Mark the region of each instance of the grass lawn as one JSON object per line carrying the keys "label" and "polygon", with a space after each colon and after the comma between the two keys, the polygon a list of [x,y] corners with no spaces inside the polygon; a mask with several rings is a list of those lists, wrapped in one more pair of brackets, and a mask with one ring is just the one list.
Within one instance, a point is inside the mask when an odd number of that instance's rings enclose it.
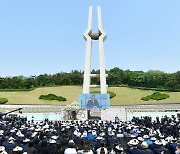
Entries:
{"label": "grass lawn", "polygon": [[[3,97],[8,98],[9,102],[6,104],[43,104],[62,105],[66,105],[71,103],[74,101],[78,101],[78,95],[83,92],[82,91],[82,87],[80,86],[61,86],[57,87],[50,87],[38,88],[32,91],[22,92],[0,92],[0,97]],[[133,89],[125,87],[109,87],[108,90],[116,93],[116,98],[115,96],[112,100],[111,98],[111,105],[123,105],[144,104],[153,104],[176,103],[180,103],[180,92],[164,92],[169,94],[171,96],[170,97],[164,100],[158,101],[151,101],[153,100],[147,101],[142,101],[141,98],[151,94],[155,91],[147,90]],[[65,97],[67,100],[66,102],[50,101],[41,100],[40,101],[39,96],[43,94],[50,94],[48,93],[56,94],[56,95]],[[92,90],[96,90],[98,89],[94,89]]]}

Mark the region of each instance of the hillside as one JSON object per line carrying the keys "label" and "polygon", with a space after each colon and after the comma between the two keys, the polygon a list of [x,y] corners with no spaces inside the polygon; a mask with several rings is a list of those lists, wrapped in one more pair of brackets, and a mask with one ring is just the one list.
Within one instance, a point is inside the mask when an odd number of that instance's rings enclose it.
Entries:
{"label": "hillside", "polygon": [[[6,104],[44,104],[61,105],[65,105],[70,103],[74,101],[78,101],[78,96],[82,91],[82,87],[80,86],[60,86],[58,87],[50,87],[38,88],[32,91],[24,92],[0,92],[0,97],[3,97],[8,98],[9,102]],[[143,104],[155,104],[160,103],[158,104],[167,103],[180,103],[180,92],[166,92],[171,96],[168,99],[160,101],[150,101],[146,102],[141,100],[141,97],[154,93],[150,90],[130,89],[132,88],[122,87],[110,87],[109,86],[108,91],[112,91],[116,93],[116,97],[114,97],[111,101],[111,105],[124,105]],[[41,94],[48,94],[51,93],[67,98],[67,102],[49,101],[40,100],[38,99]]]}

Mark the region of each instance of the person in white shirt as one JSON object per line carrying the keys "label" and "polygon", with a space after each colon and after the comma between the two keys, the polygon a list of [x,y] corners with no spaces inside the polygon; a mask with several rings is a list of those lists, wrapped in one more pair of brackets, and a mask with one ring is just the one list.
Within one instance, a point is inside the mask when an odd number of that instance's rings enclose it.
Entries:
{"label": "person in white shirt", "polygon": [[69,142],[68,146],[69,147],[65,149],[64,154],[77,154],[74,144],[75,143]]}

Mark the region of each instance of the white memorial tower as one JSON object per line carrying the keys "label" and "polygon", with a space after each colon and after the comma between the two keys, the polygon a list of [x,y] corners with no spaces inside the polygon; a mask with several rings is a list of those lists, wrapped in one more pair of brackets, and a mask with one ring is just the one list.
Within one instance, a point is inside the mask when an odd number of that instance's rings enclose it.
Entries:
{"label": "white memorial tower", "polygon": [[[107,75],[105,71],[105,67],[104,48],[104,41],[105,41],[107,36],[105,31],[103,30],[102,25],[101,9],[99,6],[97,7],[98,13],[98,31],[97,33],[93,33],[92,30],[92,5],[91,7],[90,5],[89,10],[88,27],[84,34],[84,38],[86,41],[86,49],[85,64],[84,73],[83,90],[83,94],[89,94],[90,92],[90,88],[100,88],[101,92],[101,94],[107,94],[107,88],[106,79]],[[91,62],[92,44],[92,40],[96,40],[99,41],[99,58],[100,70],[100,74],[91,74]],[[100,79],[100,85],[91,85],[91,78],[93,77],[99,77]]]}

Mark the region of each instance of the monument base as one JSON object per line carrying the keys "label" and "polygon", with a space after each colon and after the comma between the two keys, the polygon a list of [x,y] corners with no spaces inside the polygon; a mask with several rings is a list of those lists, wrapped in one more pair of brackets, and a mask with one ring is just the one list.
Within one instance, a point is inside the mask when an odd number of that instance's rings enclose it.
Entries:
{"label": "monument base", "polygon": [[101,109],[94,109],[90,110],[87,110],[88,118],[88,120],[101,120]]}

